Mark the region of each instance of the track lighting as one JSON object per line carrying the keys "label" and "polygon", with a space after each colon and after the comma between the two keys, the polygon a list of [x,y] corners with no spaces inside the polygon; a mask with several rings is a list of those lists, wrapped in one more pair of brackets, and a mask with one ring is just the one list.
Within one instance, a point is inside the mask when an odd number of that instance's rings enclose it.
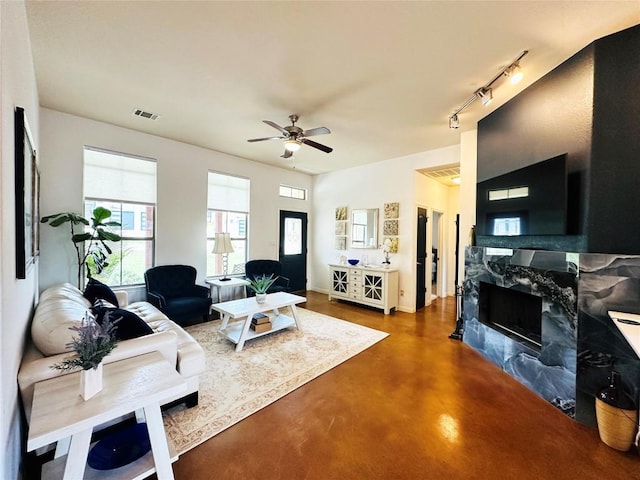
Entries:
{"label": "track lighting", "polygon": [[483,106],[486,106],[490,104],[493,99],[492,88],[480,88],[476,93],[477,96],[481,99]]}
{"label": "track lighting", "polygon": [[285,149],[291,152],[295,152],[300,149],[301,143],[301,142],[297,140],[293,139],[289,139],[284,142]]}
{"label": "track lighting", "polygon": [[523,77],[520,65],[520,60],[529,52],[524,49],[508,66],[504,68],[487,83],[482,87],[476,90],[470,98],[461,106],[452,113],[449,117],[449,128],[454,129],[458,129],[460,125],[458,115],[476,100],[481,99],[484,106],[486,106],[493,100],[493,91],[492,86],[498,79],[504,76],[509,77],[512,84],[518,83]]}
{"label": "track lighting", "polygon": [[457,114],[453,114],[453,115],[449,117],[449,128],[454,129],[460,128],[459,127],[459,120]]}

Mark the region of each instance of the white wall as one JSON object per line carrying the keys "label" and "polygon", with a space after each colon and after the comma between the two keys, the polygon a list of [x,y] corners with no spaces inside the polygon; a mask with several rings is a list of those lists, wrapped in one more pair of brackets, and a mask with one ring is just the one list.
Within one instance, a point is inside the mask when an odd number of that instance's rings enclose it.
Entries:
{"label": "white wall", "polygon": [[[277,168],[226,154],[48,109],[41,108],[42,188],[41,213],[45,215],[66,211],[83,212],[82,178],[83,158],[83,145],[156,159],[158,182],[156,234],[156,265],[181,263],[193,265],[198,270],[198,279],[201,284],[206,274],[206,238],[207,172],[211,170],[249,178],[251,182],[249,249],[250,258],[278,258],[279,210],[309,212],[311,200],[293,200],[279,197],[279,187],[281,183],[311,190],[312,184],[311,176],[291,170]],[[61,281],[75,282],[77,265],[68,231],[44,225],[42,229],[41,282],[41,290]]]}
{"label": "white wall", "polygon": [[334,249],[335,207],[347,206],[349,211],[359,208],[380,208],[380,221],[385,203],[400,202],[399,239],[399,253],[391,255],[392,266],[400,269],[399,287],[405,294],[399,300],[399,309],[405,311],[415,311],[415,266],[416,208],[420,203],[449,213],[448,192],[429,183],[427,178],[417,173],[416,169],[459,163],[459,146],[453,146],[316,176],[314,180],[313,221],[313,241],[314,249],[310,266],[309,288],[322,292],[329,292],[329,271],[328,264],[336,262],[342,253],[351,258],[359,258],[366,254],[370,263],[379,263],[383,260],[381,250],[353,249],[341,252]]}
{"label": "white wall", "polygon": [[465,247],[469,245],[469,235],[471,227],[475,225],[476,213],[476,189],[477,167],[477,130],[472,130],[461,133],[460,154],[460,175],[461,179],[460,190],[460,249],[459,282],[462,283],[464,276],[464,255]]}
{"label": "white wall", "polygon": [[0,236],[0,250],[2,257],[0,265],[0,299],[1,303],[0,330],[1,355],[0,360],[1,379],[0,392],[0,478],[9,480],[19,478],[21,455],[21,440],[20,411],[16,379],[30,317],[37,293],[37,267],[30,268],[24,281],[15,278],[15,251],[14,176],[14,110],[16,106],[24,107],[37,152],[39,143],[38,99],[24,2],[20,1],[1,1],[0,6],[0,60],[1,122],[0,179],[1,183],[0,208],[1,227]]}

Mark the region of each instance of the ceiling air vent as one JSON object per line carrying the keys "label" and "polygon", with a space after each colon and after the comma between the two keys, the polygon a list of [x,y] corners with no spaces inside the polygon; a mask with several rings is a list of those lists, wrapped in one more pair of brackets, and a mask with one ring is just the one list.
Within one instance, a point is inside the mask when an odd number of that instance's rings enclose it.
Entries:
{"label": "ceiling air vent", "polygon": [[140,117],[152,120],[156,120],[159,116],[159,115],[140,109],[134,109],[133,114]]}
{"label": "ceiling air vent", "polygon": [[454,164],[427,169],[422,169],[418,171],[426,176],[446,185],[451,185],[455,183],[454,178],[459,177],[460,173],[459,165]]}

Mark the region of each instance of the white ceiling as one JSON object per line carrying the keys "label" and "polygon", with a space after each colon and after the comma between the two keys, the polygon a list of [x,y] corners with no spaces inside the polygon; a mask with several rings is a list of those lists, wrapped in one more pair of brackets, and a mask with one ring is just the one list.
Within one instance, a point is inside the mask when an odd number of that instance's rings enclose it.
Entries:
{"label": "white ceiling", "polygon": [[[640,23],[640,1],[374,1],[205,2],[185,1],[26,1],[41,106],[185,142],[261,162],[318,173],[389,159],[459,143],[459,132],[476,127],[474,123],[597,38]],[[283,151],[280,141],[248,143],[246,139],[278,135],[278,131],[261,122],[268,119],[284,127],[291,113],[300,114],[299,126],[305,129],[326,125],[333,133],[312,139],[335,149],[330,155],[304,145],[292,160],[279,158]],[[447,117],[526,48],[530,52],[521,62],[526,77],[516,88],[501,80],[495,83],[493,102],[488,109],[476,101],[460,115],[461,129],[449,130]],[[136,107],[160,115],[156,122],[131,115]]]}

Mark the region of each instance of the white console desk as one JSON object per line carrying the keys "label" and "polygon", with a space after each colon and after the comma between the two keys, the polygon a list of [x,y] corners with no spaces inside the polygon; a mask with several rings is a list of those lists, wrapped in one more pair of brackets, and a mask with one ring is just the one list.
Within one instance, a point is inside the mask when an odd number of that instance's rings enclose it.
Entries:
{"label": "white console desk", "polygon": [[334,298],[341,299],[383,309],[385,314],[389,314],[392,308],[397,308],[398,302],[398,270],[394,268],[387,269],[380,267],[356,266],[337,264],[330,264],[330,287],[329,300]]}
{"label": "white console desk", "polygon": [[[141,479],[156,472],[158,480],[174,479],[171,463],[178,457],[169,446],[165,433],[160,407],[160,401],[186,390],[186,383],[177,371],[157,351],[104,365],[103,390],[85,402],[79,394],[80,373],[76,372],[36,383],[34,393],[32,410],[27,441],[27,450],[31,451],[58,441],[56,459],[43,465],[42,478],[63,478],[67,480],[76,480],[91,478],[126,478]],[[93,470],[86,464],[93,428],[98,425],[136,411],[136,417],[146,419],[152,451],[131,464],[114,470]]]}

